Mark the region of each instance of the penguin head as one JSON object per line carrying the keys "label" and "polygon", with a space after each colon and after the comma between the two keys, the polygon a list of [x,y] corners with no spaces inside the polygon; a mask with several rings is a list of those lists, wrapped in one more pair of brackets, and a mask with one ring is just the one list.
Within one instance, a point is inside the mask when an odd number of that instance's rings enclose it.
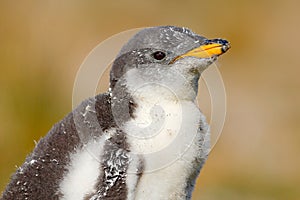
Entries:
{"label": "penguin head", "polygon": [[211,40],[197,34],[186,28],[171,26],[160,26],[156,27],[146,28],[140,31],[136,34],[123,46],[113,64],[110,76],[110,82],[111,88],[114,88],[116,82],[130,70],[139,68],[149,72],[148,75],[155,76],[153,73],[155,70],[159,73],[166,72],[170,69],[177,72],[194,84],[199,80],[200,74],[222,54],[226,52],[230,47],[229,42],[222,39],[213,39]]}

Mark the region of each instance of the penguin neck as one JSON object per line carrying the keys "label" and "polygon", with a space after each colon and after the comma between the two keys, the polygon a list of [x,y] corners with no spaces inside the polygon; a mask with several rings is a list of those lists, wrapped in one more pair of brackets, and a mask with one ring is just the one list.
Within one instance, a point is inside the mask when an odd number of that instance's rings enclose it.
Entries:
{"label": "penguin neck", "polygon": [[135,68],[128,71],[124,76],[123,80],[118,81],[117,85],[121,85],[121,88],[125,87],[132,97],[135,99],[153,102],[164,101],[176,102],[179,101],[195,101],[197,94],[198,88],[198,84],[199,76],[188,74],[182,74],[181,71],[170,69],[172,68],[142,69]]}

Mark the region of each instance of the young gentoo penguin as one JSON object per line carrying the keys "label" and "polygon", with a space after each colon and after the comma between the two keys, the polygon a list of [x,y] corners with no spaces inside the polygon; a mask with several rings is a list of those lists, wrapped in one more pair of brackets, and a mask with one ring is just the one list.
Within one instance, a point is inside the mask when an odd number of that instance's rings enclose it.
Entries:
{"label": "young gentoo penguin", "polygon": [[208,155],[210,144],[209,128],[204,116],[195,103],[198,89],[198,81],[202,72],[230,47],[226,40],[218,39],[210,40],[204,37],[200,36],[185,28],[170,26],[163,26],[143,29],[134,36],[123,47],[113,64],[110,75],[110,87],[109,91],[84,101],[74,110],[58,123],[54,125],[47,135],[39,141],[32,153],[27,157],[25,162],[12,177],[1,197],[2,200],[37,199],[96,200],[101,199],[134,200],[161,200],[190,199],[196,179]]}

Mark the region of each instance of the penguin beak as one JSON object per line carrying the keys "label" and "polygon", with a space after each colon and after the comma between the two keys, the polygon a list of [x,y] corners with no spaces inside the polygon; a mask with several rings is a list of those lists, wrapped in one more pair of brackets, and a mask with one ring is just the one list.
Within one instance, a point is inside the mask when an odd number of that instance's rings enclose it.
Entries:
{"label": "penguin beak", "polygon": [[215,39],[211,40],[206,40],[205,43],[200,46],[189,51],[177,57],[171,61],[171,64],[178,60],[183,58],[186,57],[206,58],[210,58],[215,56],[219,56],[225,53],[230,47],[230,45],[228,41],[223,39]]}

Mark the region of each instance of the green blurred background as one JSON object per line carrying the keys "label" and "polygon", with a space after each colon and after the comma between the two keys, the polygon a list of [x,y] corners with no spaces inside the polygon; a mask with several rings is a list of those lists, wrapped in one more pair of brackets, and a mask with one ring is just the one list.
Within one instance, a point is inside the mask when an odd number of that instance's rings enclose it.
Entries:
{"label": "green blurred background", "polygon": [[212,152],[198,180],[193,199],[211,200],[216,199],[254,199],[258,200],[291,199],[299,199],[300,169],[300,121],[300,66],[298,49],[300,45],[300,1],[287,0],[263,1],[194,1],[190,0],[180,1],[170,0],[160,1],[156,0],[148,1],[125,0],[115,1],[85,1],[81,0],[47,1],[18,1],[0,0],[0,178],[0,191],[3,190],[11,175],[16,169],[15,165],[21,165],[27,155],[34,147],[34,141],[46,134],[53,124],[62,118],[72,109],[72,90],[77,70],[85,57],[97,44],[112,35],[131,28],[162,25],[173,25],[189,27],[196,32],[210,38],[222,37],[228,39],[232,45],[232,49],[218,61],[226,88],[228,101],[228,111],[224,129],[220,139]]}

